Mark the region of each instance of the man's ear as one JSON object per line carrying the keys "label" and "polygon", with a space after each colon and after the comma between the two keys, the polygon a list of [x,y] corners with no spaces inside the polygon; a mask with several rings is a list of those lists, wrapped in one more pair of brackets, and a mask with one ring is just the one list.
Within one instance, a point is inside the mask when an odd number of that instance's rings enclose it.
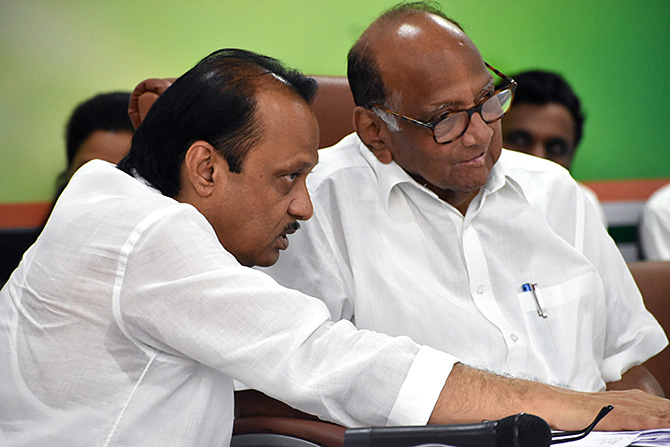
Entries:
{"label": "man's ear", "polygon": [[353,122],[355,130],[363,142],[382,164],[389,164],[393,158],[385,139],[383,133],[385,125],[377,115],[369,109],[358,106],[354,108],[354,115]]}
{"label": "man's ear", "polygon": [[213,146],[207,142],[199,140],[193,143],[187,151],[184,160],[184,169],[186,176],[186,180],[190,183],[192,190],[202,197],[207,197],[211,195],[214,189],[215,171],[221,169],[220,164],[221,158],[218,154]]}

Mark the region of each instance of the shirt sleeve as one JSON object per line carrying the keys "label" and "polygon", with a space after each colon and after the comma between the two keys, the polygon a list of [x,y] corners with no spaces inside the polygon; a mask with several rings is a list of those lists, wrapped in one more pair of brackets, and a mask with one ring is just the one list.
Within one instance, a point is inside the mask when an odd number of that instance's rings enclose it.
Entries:
{"label": "shirt sleeve", "polygon": [[602,224],[596,211],[582,194],[584,200],[583,213],[574,213],[584,217],[577,220],[575,233],[581,235],[582,242],[577,243],[577,249],[581,244],[584,255],[589,258],[597,269],[601,278],[607,304],[607,327],[603,362],[601,368],[601,373],[605,383],[620,380],[622,374],[632,367],[639,365],[662,350],[667,344],[667,339],[661,327],[652,315],[646,310],[642,297],[622,255]]}
{"label": "shirt sleeve", "polygon": [[430,416],[448,376],[457,360],[456,358],[427,346],[422,346],[413,364],[393,406],[389,419],[388,425],[422,425],[427,423]]}
{"label": "shirt sleeve", "polygon": [[[423,354],[424,350],[406,337],[393,338],[369,331],[357,331],[349,321],[329,322],[329,312],[321,301],[280,286],[266,274],[242,266],[222,248],[208,222],[192,208],[183,205],[178,210],[140,224],[124,248],[114,293],[115,318],[124,333],[138,345],[177,362],[191,358],[299,409],[348,426],[425,423],[455,360],[442,353]],[[418,389],[423,391],[415,399],[411,394]]]}

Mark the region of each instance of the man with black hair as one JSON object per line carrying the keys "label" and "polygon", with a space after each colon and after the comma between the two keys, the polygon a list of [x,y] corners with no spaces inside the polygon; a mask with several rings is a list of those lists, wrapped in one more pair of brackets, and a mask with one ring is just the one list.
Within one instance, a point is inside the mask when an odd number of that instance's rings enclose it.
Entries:
{"label": "man with black hair", "polygon": [[[348,54],[348,78],[356,105],[353,118],[355,132],[331,148],[320,150],[320,160],[307,181],[314,205],[314,216],[292,240],[292,247],[268,272],[282,284],[324,300],[334,319],[350,319],[358,328],[406,336],[459,358],[449,378],[480,381],[484,370],[582,391],[599,392],[607,389],[636,388],[662,395],[664,390],[641,364],[667,346],[666,335],[645,306],[624,260],[582,192],[566,170],[546,160],[503,149],[500,119],[510,106],[516,82],[486,63],[462,27],[429,3],[402,3],[381,15],[363,33]],[[509,397],[494,390],[482,393],[491,398],[481,405],[494,407]],[[498,90],[494,86],[496,77],[506,81]]]}
{"label": "man with black hair", "polygon": [[[569,170],[583,135],[584,116],[580,101],[568,83],[557,73],[539,70],[530,70],[512,76],[517,83],[513,105],[502,120],[504,147],[554,161]],[[530,124],[534,128],[554,124],[563,131],[541,139],[525,128],[529,119],[534,119]]]}
{"label": "man with black hair", "polygon": [[304,180],[317,161],[318,126],[309,104],[316,90],[316,81],[284,67],[274,59],[241,50],[222,50],[207,57],[181,77],[158,99],[136,133],[130,153],[117,166],[95,159],[78,170],[63,191],[43,232],[0,293],[0,444],[12,445],[228,445],[233,419],[233,377],[308,412],[349,425],[373,425],[426,423],[453,364],[451,357],[401,338],[357,331],[349,322],[328,322],[329,313],[322,302],[282,287],[266,275],[247,266],[272,264],[288,245],[288,238],[313,211]]}
{"label": "man with black hair", "polygon": [[[559,74],[541,70],[530,70],[512,76],[517,83],[513,104],[502,120],[503,146],[508,149],[514,150],[554,161],[569,170],[583,135],[584,117],[579,99],[569,84]],[[584,184],[578,183],[597,212],[606,227],[607,220],[603,209],[595,193]]]}

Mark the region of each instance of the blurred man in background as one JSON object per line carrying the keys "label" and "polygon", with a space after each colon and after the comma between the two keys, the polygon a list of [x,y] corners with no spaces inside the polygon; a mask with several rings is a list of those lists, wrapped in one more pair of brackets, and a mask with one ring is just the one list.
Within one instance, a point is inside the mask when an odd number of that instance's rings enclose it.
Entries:
{"label": "blurred man in background", "polygon": [[[134,129],[128,116],[129,92],[112,92],[110,93],[101,93],[80,103],[73,111],[65,126],[65,149],[67,165],[65,169],[58,177],[53,202],[55,202],[76,170],[91,159],[100,159],[116,164],[129,150]],[[26,249],[35,241],[42,229],[43,225],[36,228],[17,229],[11,237],[3,238],[0,244],[0,251],[3,255],[0,260],[0,287],[5,283],[20,261]]]}
{"label": "blurred man in background", "polygon": [[[580,101],[569,84],[559,74],[546,71],[534,70],[520,73],[513,76],[518,85],[515,93],[513,105],[502,120],[503,138],[503,147],[551,160],[570,170],[578,147],[583,135],[584,117]],[[603,209],[595,193],[585,185],[578,182],[581,187],[597,211],[604,225],[607,226],[607,220]]]}

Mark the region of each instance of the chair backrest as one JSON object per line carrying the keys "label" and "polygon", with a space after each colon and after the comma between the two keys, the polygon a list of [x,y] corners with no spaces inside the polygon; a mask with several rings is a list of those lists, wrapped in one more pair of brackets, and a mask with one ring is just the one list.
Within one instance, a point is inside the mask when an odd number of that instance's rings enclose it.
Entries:
{"label": "chair backrest", "polygon": [[318,83],[319,87],[317,94],[312,105],[313,110],[319,124],[320,130],[320,143],[319,148],[329,147],[335,144],[345,136],[354,131],[353,122],[353,110],[355,106],[346,76],[314,76]]}
{"label": "chair backrest", "polygon": [[[630,270],[644,299],[645,306],[654,316],[667,334],[670,334],[670,261],[640,261],[628,263]],[[645,362],[645,366],[654,376],[660,384],[666,394],[670,396],[670,347],[666,347],[663,351]]]}
{"label": "chair backrest", "polygon": [[341,426],[322,421],[286,417],[264,416],[251,416],[247,417],[236,418],[234,425],[231,447],[240,447],[273,446],[292,447],[342,447],[346,428]]}
{"label": "chair backrest", "polygon": [[[354,102],[346,76],[321,76],[312,76],[317,80],[319,88],[313,103],[312,107],[320,127],[320,141],[319,148],[332,146],[345,136],[353,131],[353,116]],[[141,82],[132,93],[129,114],[133,123],[137,127],[146,115],[151,106],[158,97],[176,78],[166,78],[162,79],[154,78]]]}
{"label": "chair backrest", "polygon": [[41,231],[42,226],[35,228],[18,228],[0,229],[0,263],[0,289],[6,283],[11,275],[19,264],[25,251],[35,242]]}

